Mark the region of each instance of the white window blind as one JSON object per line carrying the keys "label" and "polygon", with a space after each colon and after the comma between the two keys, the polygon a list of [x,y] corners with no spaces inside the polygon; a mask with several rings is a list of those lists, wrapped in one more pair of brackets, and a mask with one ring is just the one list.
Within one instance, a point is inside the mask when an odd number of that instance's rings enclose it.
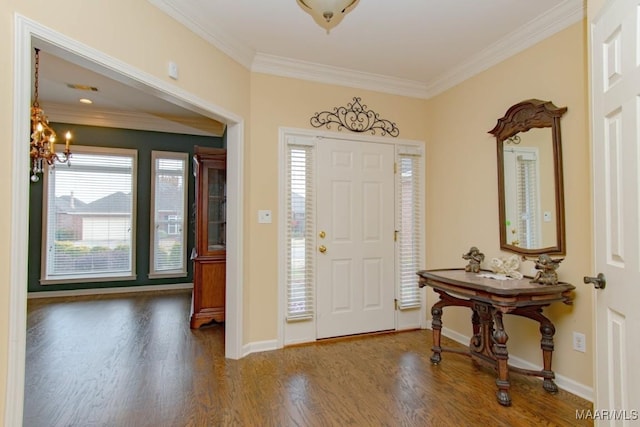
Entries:
{"label": "white window blind", "polygon": [[397,187],[398,201],[397,205],[398,231],[397,237],[398,253],[399,286],[398,305],[399,309],[417,308],[421,306],[421,295],[416,272],[421,268],[422,259],[421,248],[421,240],[423,219],[421,213],[422,200],[421,175],[421,158],[419,150],[400,149],[398,156],[398,171]]}
{"label": "white window blind", "polygon": [[186,275],[186,229],[187,183],[188,153],[183,153],[152,151],[152,195],[151,248],[150,277],[182,276]]}
{"label": "white window blind", "polygon": [[313,220],[314,216],[313,167],[314,163],[313,154],[314,147],[310,145],[292,145],[287,145],[287,226],[286,230],[287,254],[287,298],[286,317],[288,321],[311,319],[314,314],[314,227]]}
{"label": "white window blind", "polygon": [[134,276],[133,262],[134,242],[135,171],[137,155],[135,150],[97,148],[75,146],[70,166],[62,165],[49,169],[44,183],[46,220],[44,224],[45,246],[45,264],[43,282],[80,279],[87,280],[95,279],[102,280]]}
{"label": "white window blind", "polygon": [[537,180],[537,164],[535,153],[527,153],[517,155],[516,168],[517,186],[518,228],[518,238],[521,246],[525,248],[534,248],[539,247],[538,237],[539,235],[538,207]]}

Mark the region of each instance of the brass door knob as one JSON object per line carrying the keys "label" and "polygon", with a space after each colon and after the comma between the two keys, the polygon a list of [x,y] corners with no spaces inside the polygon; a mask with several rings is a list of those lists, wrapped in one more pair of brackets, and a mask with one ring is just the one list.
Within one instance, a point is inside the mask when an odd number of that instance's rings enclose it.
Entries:
{"label": "brass door knob", "polygon": [[324,253],[328,250],[327,249],[324,245],[320,245],[322,246],[318,246],[320,247],[318,248],[319,252]]}
{"label": "brass door knob", "polygon": [[319,237],[324,239],[326,236],[326,235],[325,231],[320,231],[319,236]]}

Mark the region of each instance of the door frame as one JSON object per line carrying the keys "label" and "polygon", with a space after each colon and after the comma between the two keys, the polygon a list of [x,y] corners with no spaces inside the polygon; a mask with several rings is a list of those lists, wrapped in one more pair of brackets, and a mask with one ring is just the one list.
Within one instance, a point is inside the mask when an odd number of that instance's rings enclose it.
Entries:
{"label": "door frame", "polygon": [[243,298],[242,294],[243,272],[243,188],[244,122],[243,118],[219,106],[122,62],[19,14],[14,15],[14,65],[13,70],[14,94],[12,150],[11,227],[11,266],[9,290],[9,337],[7,382],[4,425],[21,425],[23,417],[26,343],[26,331],[28,236],[29,182],[26,164],[29,154],[29,148],[25,143],[29,138],[29,111],[31,102],[32,42],[37,41],[52,53],[142,90],[193,110],[227,124],[228,175],[227,232],[226,316],[225,323],[225,358],[236,359],[243,357]]}
{"label": "door frame", "polygon": [[[425,178],[426,172],[425,163],[425,141],[404,139],[349,133],[282,127],[279,130],[279,194],[278,206],[280,214],[278,218],[278,315],[277,348],[283,348],[283,346],[315,341],[317,336],[315,314],[312,320],[293,322],[286,322],[287,274],[286,268],[287,250],[286,234],[287,226],[286,220],[287,202],[286,186],[287,178],[286,156],[287,140],[291,138],[301,138],[320,141],[324,138],[357,142],[390,144],[394,146],[395,160],[397,162],[399,146],[409,146],[421,150],[422,173],[421,182],[421,197],[420,216],[424,219],[425,205]],[[421,289],[422,306],[415,310],[416,320],[408,322],[399,316],[396,308],[395,321],[395,330],[412,329],[418,328],[423,329],[427,328],[426,312],[427,302],[425,289]],[[420,242],[420,248],[423,258],[422,262],[426,264],[426,236],[423,232]],[[397,270],[394,274],[395,282],[394,291],[397,296],[398,288]],[[396,173],[394,180],[394,193],[397,186],[398,177]],[[397,245],[395,251],[397,260]],[[397,223],[397,217],[393,221]]]}

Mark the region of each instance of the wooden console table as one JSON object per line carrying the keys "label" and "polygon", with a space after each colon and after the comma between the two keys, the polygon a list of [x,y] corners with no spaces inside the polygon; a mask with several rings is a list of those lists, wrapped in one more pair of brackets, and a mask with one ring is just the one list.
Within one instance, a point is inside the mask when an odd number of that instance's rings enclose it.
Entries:
{"label": "wooden console table", "polygon": [[[559,391],[554,381],[555,375],[551,368],[555,328],[552,322],[542,314],[543,308],[555,302],[572,303],[574,285],[560,282],[556,285],[543,285],[530,282],[531,278],[500,280],[482,277],[477,274],[492,273],[484,270],[479,273],[467,272],[463,269],[444,269],[418,271],[420,287],[429,286],[440,296],[439,301],[431,308],[432,318],[433,342],[431,362],[437,365],[441,360],[441,353],[445,351],[469,355],[475,361],[494,367],[497,372],[497,398],[500,404],[506,406],[511,406],[509,375],[509,371],[543,378],[543,389],[552,393]],[[543,370],[537,371],[513,367],[508,364],[507,336],[503,323],[503,314],[513,314],[534,320],[540,323],[541,345],[543,357]],[[468,351],[441,347],[442,312],[445,306],[462,306],[471,308],[473,332]]]}

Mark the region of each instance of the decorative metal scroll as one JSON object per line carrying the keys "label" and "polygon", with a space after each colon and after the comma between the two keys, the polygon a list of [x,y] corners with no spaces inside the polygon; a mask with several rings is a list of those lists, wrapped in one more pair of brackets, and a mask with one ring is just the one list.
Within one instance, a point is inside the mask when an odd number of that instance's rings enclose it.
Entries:
{"label": "decorative metal scroll", "polygon": [[509,144],[513,144],[517,145],[520,144],[521,140],[521,137],[518,135],[513,135],[505,140],[506,143]]}
{"label": "decorative metal scroll", "polygon": [[354,132],[371,132],[372,136],[376,134],[376,130],[379,130],[382,136],[389,135],[395,137],[399,136],[399,130],[395,123],[388,120],[379,118],[379,113],[369,110],[367,106],[362,104],[360,97],[353,97],[353,103],[347,103],[347,107],[334,107],[333,112],[325,111],[315,114],[310,120],[311,126],[318,127],[325,126],[330,130],[332,124],[338,125],[338,130],[345,128]]}

